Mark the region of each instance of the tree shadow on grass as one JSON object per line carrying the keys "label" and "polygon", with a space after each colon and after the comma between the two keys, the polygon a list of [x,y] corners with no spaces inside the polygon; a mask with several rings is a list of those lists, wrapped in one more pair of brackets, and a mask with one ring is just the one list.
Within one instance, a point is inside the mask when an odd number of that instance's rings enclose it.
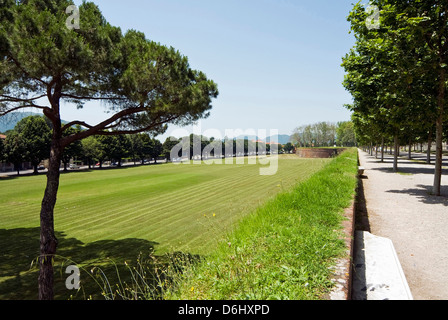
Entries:
{"label": "tree shadow on grass", "polygon": [[432,194],[432,186],[421,185],[417,185],[417,188],[404,189],[400,190],[390,190],[386,192],[392,193],[396,193],[407,194],[418,197],[421,202],[428,204],[443,204],[444,206],[448,206],[448,186],[441,186],[441,196],[436,196]]}
{"label": "tree shadow on grass", "polygon": [[[104,299],[102,292],[106,292],[109,298],[121,298],[117,293],[117,289],[122,295],[133,283],[131,270],[137,267],[140,273],[145,273],[145,283],[151,286],[146,294],[146,298],[161,299],[163,294],[159,285],[161,281],[170,284],[169,274],[163,272],[169,265],[178,272],[182,272],[185,261],[192,263],[199,261],[200,257],[182,253],[160,256],[154,256],[154,248],[158,243],[140,239],[106,240],[85,244],[76,238],[68,238],[63,232],[55,232],[59,242],[54,264],[55,279],[54,286],[56,300],[79,299]],[[36,300],[38,296],[38,272],[37,259],[39,255],[40,228],[23,228],[10,230],[0,229],[0,300]],[[67,289],[65,282],[70,275],[65,273],[66,267],[74,264],[80,269],[81,273],[80,279],[81,289],[73,291]]]}

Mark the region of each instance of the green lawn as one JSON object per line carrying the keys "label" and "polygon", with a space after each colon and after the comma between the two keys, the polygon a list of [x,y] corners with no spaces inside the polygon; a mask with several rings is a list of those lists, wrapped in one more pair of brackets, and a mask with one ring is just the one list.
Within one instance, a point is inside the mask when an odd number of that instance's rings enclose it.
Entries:
{"label": "green lawn", "polygon": [[[109,257],[119,262],[136,260],[139,253],[154,250],[157,255],[169,252],[179,251],[203,255],[209,253],[231,228],[246,215],[281,191],[287,190],[323,167],[330,160],[314,159],[301,159],[294,156],[281,156],[278,173],[273,176],[259,176],[260,165],[178,165],[168,164],[152,166],[129,167],[120,169],[77,172],[62,175],[55,215],[55,227],[59,241],[58,254],[82,265],[90,265],[94,262]],[[39,245],[39,212],[45,184],[45,175],[0,180],[0,284],[0,299],[36,298],[37,273],[28,271],[32,260],[37,257]],[[63,280],[59,285],[61,293],[60,298],[67,298]],[[61,269],[61,280],[66,277]]]}
{"label": "green lawn", "polygon": [[168,287],[168,292],[164,297],[178,300],[323,300],[334,286],[330,268],[336,266],[336,258],[347,257],[347,249],[341,233],[344,209],[348,208],[353,200],[357,183],[357,150],[352,148],[333,160],[307,180],[278,195],[244,218],[234,230],[207,259],[200,263],[192,265],[179,279],[177,287]]}

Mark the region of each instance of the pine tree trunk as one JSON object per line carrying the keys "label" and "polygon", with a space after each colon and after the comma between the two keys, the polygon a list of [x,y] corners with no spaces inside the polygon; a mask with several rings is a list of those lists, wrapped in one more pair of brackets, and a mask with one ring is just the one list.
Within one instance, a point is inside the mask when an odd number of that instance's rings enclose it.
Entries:
{"label": "pine tree trunk", "polygon": [[39,300],[54,300],[54,276],[53,265],[57,247],[58,241],[55,235],[54,224],[54,210],[56,203],[60,177],[60,167],[63,154],[63,148],[61,144],[62,135],[61,124],[59,109],[59,103],[61,87],[59,82],[55,88],[55,92],[51,97],[52,107],[51,111],[44,110],[44,114],[51,119],[53,127],[53,132],[51,145],[47,178],[47,183],[41,207],[40,218],[40,248],[38,288],[39,296]]}
{"label": "pine tree trunk", "polygon": [[59,185],[60,171],[60,166],[62,151],[58,143],[58,140],[53,139],[50,156],[47,178],[47,184],[42,203],[40,217],[40,223],[41,227],[40,234],[40,257],[39,262],[40,268],[39,281],[39,300],[51,300],[54,298],[53,285],[53,280],[54,276],[53,265],[54,256],[56,252],[58,241],[55,236],[54,227],[54,209],[56,202]]}

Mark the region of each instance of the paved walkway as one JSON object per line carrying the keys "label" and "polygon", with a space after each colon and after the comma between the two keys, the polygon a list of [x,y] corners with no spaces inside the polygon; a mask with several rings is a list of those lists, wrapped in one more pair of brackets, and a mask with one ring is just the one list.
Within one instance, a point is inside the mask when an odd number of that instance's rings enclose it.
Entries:
{"label": "paved walkway", "polygon": [[[399,162],[399,173],[392,172],[393,158],[386,154],[384,163],[360,150],[360,165],[366,169],[362,182],[366,202],[367,222],[363,227],[375,235],[390,239],[395,247],[397,255],[402,267],[414,299],[419,300],[448,300],[448,159],[444,157],[444,167],[442,181],[442,197],[436,197],[431,195],[435,166],[407,160],[407,153],[403,152]],[[427,159],[425,154],[413,154],[414,159]]]}

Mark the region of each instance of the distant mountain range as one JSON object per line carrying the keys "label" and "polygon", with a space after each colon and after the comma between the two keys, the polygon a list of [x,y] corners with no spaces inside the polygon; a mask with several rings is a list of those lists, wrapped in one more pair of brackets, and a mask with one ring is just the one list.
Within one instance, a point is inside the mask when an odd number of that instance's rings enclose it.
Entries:
{"label": "distant mountain range", "polygon": [[0,117],[0,131],[1,133],[5,133],[7,131],[14,129],[14,128],[19,121],[27,117],[32,116],[38,115],[42,116],[42,114],[30,112],[13,112]]}
{"label": "distant mountain range", "polygon": [[259,138],[258,136],[252,135],[241,135],[236,138],[238,139],[245,139],[257,141],[263,141],[269,143],[273,142],[274,143],[279,143],[283,145],[288,143],[289,141],[290,143],[290,136],[288,135],[278,135],[270,136],[264,139]]}
{"label": "distant mountain range", "polygon": [[[32,116],[43,116],[43,114],[41,113],[25,112],[13,112],[0,117],[0,133],[5,133],[10,130],[14,129],[17,123],[21,120],[27,117]],[[61,121],[62,124],[67,123],[66,121],[62,120]]]}

